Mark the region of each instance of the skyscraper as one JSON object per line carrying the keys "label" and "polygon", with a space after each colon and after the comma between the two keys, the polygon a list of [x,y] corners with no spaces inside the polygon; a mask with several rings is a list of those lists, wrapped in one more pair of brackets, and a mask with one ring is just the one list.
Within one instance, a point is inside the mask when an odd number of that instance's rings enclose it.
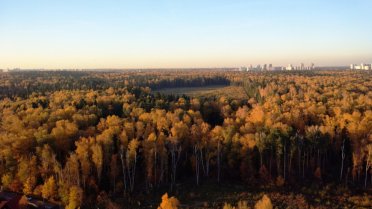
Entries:
{"label": "skyscraper", "polygon": [[294,70],[294,68],[292,64],[289,64],[286,68],[286,70]]}

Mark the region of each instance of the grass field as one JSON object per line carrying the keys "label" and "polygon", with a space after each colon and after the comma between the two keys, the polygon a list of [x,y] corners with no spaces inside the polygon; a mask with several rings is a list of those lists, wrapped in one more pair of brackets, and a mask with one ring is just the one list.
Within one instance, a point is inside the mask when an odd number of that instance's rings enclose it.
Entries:
{"label": "grass field", "polygon": [[208,86],[204,87],[198,87],[176,88],[163,89],[155,91],[154,92],[154,93],[158,92],[162,94],[171,95],[186,95],[192,97],[212,97],[216,96],[217,97],[224,96],[228,98],[235,99],[247,99],[247,95],[242,87],[234,86]]}

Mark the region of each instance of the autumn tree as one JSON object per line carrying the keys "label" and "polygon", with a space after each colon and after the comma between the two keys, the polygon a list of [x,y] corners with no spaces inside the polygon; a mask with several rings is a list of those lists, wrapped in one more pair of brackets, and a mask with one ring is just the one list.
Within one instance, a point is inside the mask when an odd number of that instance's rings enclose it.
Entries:
{"label": "autumn tree", "polygon": [[372,144],[368,144],[370,145],[367,145],[366,150],[366,159],[365,174],[365,187],[366,189],[367,185],[368,172],[371,167],[372,163]]}
{"label": "autumn tree", "polygon": [[56,122],[56,124],[55,128],[53,128],[51,133],[52,135],[55,139],[57,149],[62,151],[65,152],[69,151],[73,141],[72,141],[77,133],[78,132],[78,128],[76,124],[68,121],[69,120],[60,120]]}
{"label": "autumn tree", "polygon": [[95,165],[98,181],[99,182],[100,182],[102,173],[103,165],[103,154],[101,145],[97,144],[99,143],[95,143],[90,147],[92,154],[92,160],[94,165]]}
{"label": "autumn tree", "polygon": [[171,197],[169,198],[167,193],[165,193],[162,197],[162,201],[159,207],[157,208],[160,209],[178,209],[180,205],[180,204],[177,198],[173,197]]}
{"label": "autumn tree", "polygon": [[181,121],[180,122],[176,122],[171,129],[171,135],[169,138],[169,149],[171,156],[171,166],[172,170],[171,175],[171,191],[176,181],[177,167],[181,156],[182,148],[182,144],[183,140],[185,140],[188,135],[188,128],[186,124]]}
{"label": "autumn tree", "polygon": [[45,199],[51,200],[55,199],[57,193],[57,189],[56,182],[53,176],[51,178],[50,176],[44,184],[42,188],[42,197]]}
{"label": "autumn tree", "polygon": [[137,150],[139,145],[139,141],[137,139],[133,139],[129,142],[128,147],[126,154],[126,162],[127,174],[129,181],[129,188],[131,192],[133,192],[135,183],[136,170],[137,160]]}
{"label": "autumn tree", "polygon": [[263,195],[262,199],[261,199],[256,203],[254,208],[257,209],[272,209],[273,207],[270,199],[267,195]]}
{"label": "autumn tree", "polygon": [[76,148],[75,152],[79,160],[81,170],[83,187],[85,190],[86,186],[86,182],[91,172],[90,149],[90,143],[89,141],[93,139],[89,138],[81,138],[80,140],[76,142]]}
{"label": "autumn tree", "polygon": [[77,186],[74,186],[70,188],[68,204],[66,207],[66,209],[74,209],[78,208],[82,205],[83,197],[83,190]]}

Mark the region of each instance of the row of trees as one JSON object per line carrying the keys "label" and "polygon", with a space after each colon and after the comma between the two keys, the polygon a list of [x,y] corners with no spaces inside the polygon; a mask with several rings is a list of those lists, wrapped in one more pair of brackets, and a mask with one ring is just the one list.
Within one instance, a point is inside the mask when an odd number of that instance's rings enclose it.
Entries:
{"label": "row of trees", "polygon": [[182,71],[178,72],[164,70],[160,71],[154,71],[148,70],[144,72],[140,71],[131,71],[110,71],[106,72],[94,71],[43,71],[30,71],[20,72],[0,73],[0,99],[8,97],[13,98],[19,97],[26,98],[36,92],[46,94],[61,90],[104,90],[111,87],[115,88],[134,87],[148,87],[152,89],[159,89],[179,87],[200,87],[214,85],[228,85],[231,83],[222,72],[218,71],[209,72],[205,71],[201,74],[199,70]]}
{"label": "row of trees", "polygon": [[108,88],[104,90],[65,90],[46,93],[35,92],[25,99],[17,98],[7,98],[0,101],[0,174],[2,187],[14,191],[37,195],[49,200],[57,201],[69,208],[75,208],[80,205],[97,202],[103,191],[114,197],[125,197],[166,188],[170,191],[177,191],[177,183],[192,179],[196,186],[207,181],[216,183],[237,179],[250,185],[275,183],[281,185],[296,182],[332,182],[359,187],[370,187],[372,183],[371,167],[372,159],[372,110],[371,78],[369,74],[334,72],[320,72],[316,74],[256,74],[226,73],[227,79],[247,89],[250,100],[229,99],[224,97],[210,98],[195,98],[160,95],[153,95],[150,88],[132,86],[121,88]]}

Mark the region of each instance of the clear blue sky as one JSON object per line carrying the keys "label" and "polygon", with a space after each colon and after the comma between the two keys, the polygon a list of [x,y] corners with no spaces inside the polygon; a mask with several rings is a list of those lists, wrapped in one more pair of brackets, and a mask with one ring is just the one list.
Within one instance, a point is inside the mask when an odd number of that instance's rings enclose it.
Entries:
{"label": "clear blue sky", "polygon": [[141,0],[121,1],[105,0],[99,1],[85,0],[0,0],[0,68],[140,68],[163,67],[210,67],[237,66],[264,63],[272,63],[276,65],[282,65],[314,62],[318,65],[347,65],[351,63],[372,62],[372,0],[215,0]]}

